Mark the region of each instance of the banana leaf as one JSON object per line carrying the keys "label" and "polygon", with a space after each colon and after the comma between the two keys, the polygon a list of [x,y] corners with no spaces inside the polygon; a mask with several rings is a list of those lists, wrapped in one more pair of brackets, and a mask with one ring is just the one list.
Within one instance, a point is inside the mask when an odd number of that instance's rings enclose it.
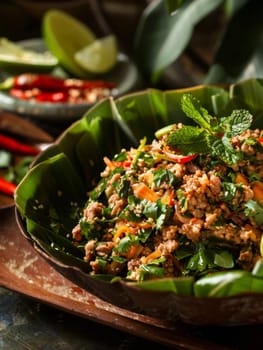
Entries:
{"label": "banana leaf", "polygon": [[[144,135],[151,141],[156,130],[174,122],[189,122],[180,107],[180,100],[184,93],[192,93],[212,115],[224,116],[233,108],[249,108],[251,114],[257,116],[254,126],[262,128],[263,123],[261,102],[263,98],[262,80],[251,79],[228,86],[201,86],[185,89],[164,91],[151,89],[130,94],[116,99],[109,98],[97,104],[62,134],[51,148],[44,151],[37,159],[18,186],[15,195],[15,202],[22,233],[33,243],[39,253],[43,252],[46,259],[50,257],[53,266],[57,266],[59,271],[82,287],[107,300],[129,309],[136,308],[147,314],[160,313],[159,304],[162,311],[172,318],[180,316],[188,322],[212,322],[210,317],[204,315],[203,309],[207,299],[214,299],[213,306],[220,308],[216,303],[219,299],[224,304],[224,298],[235,298],[242,293],[248,305],[253,305],[255,299],[261,305],[257,312],[263,314],[263,286],[262,269],[258,267],[251,273],[231,271],[220,276],[220,282],[208,274],[196,281],[191,278],[177,278],[166,280],[158,280],[132,284],[120,279],[109,281],[103,276],[92,277],[87,273],[85,261],[81,262],[81,248],[73,247],[68,236],[72,229],[78,222],[82,210],[88,198],[88,191],[92,188],[99,173],[104,168],[102,159],[104,156],[111,157],[122,149],[138,143]],[[157,296],[169,301],[168,305],[156,300]],[[241,314],[238,322],[244,322],[246,314]],[[116,299],[116,292],[123,296],[122,300]],[[190,306],[199,310],[198,314],[190,310]],[[218,323],[223,313],[213,320]],[[175,310],[172,313],[168,310],[171,306]],[[186,310],[185,302],[189,306]]]}

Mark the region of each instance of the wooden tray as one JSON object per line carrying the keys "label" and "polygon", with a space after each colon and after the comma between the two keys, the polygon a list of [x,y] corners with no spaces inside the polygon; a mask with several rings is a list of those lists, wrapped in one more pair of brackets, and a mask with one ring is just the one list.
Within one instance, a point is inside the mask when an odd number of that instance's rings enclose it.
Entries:
{"label": "wooden tray", "polygon": [[223,350],[254,349],[260,343],[263,326],[239,327],[210,327],[206,328],[186,325],[179,321],[172,323],[128,311],[107,303],[88,293],[63,277],[40,257],[20,232],[16,223],[14,206],[0,209],[0,285],[54,307],[73,314],[129,333],[176,349],[193,350]]}

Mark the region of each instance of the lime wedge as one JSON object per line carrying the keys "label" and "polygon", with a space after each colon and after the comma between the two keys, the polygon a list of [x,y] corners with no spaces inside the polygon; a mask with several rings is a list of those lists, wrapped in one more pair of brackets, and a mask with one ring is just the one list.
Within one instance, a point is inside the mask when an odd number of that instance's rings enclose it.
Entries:
{"label": "lime wedge", "polygon": [[96,74],[105,73],[109,71],[116,64],[118,51],[116,39],[114,35],[110,35],[96,40],[91,43],[91,44],[86,46],[80,50],[75,53],[74,57],[76,61],[82,68],[88,72]]}
{"label": "lime wedge", "polygon": [[47,51],[42,53],[29,50],[25,49],[21,46],[11,41],[6,38],[0,38],[0,67],[4,70],[11,72],[35,71],[44,72],[50,71],[58,64],[58,60],[51,53]]}
{"label": "lime wedge", "polygon": [[58,60],[61,65],[69,72],[75,76],[79,77],[83,77],[87,76],[87,72],[75,61],[74,57],[75,53],[84,47],[92,43],[96,38],[91,29],[83,23],[62,10],[50,9],[44,15],[42,23],[42,31],[45,42],[50,51]]}

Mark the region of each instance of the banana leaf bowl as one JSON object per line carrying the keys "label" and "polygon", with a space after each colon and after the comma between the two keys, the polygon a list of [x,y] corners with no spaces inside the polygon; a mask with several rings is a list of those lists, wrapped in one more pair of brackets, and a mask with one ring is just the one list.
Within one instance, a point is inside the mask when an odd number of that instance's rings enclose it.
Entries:
{"label": "banana leaf bowl", "polygon": [[22,234],[29,240],[40,255],[59,272],[74,283],[96,296],[121,308],[171,321],[180,320],[189,324],[201,325],[222,325],[227,326],[259,324],[263,323],[263,266],[261,260],[256,264],[252,272],[245,273],[235,270],[224,272],[216,279],[205,276],[198,294],[195,293],[197,281],[190,277],[166,278],[133,283],[119,278],[111,279],[104,275],[89,275],[87,266],[78,248],[67,239],[67,235],[78,222],[78,215],[87,200],[87,195],[103,168],[103,156],[112,157],[123,148],[138,146],[140,140],[145,136],[149,142],[153,139],[156,130],[173,123],[186,122],[186,117],[180,108],[180,101],[183,94],[192,93],[212,115],[226,115],[235,108],[245,108],[254,116],[253,127],[262,129],[263,123],[263,79],[250,79],[226,86],[201,86],[165,91],[150,89],[129,94],[116,99],[108,98],[95,105],[82,118],[71,125],[56,141],[53,145],[41,153],[35,160],[30,169],[17,188],[15,195],[16,217]]}

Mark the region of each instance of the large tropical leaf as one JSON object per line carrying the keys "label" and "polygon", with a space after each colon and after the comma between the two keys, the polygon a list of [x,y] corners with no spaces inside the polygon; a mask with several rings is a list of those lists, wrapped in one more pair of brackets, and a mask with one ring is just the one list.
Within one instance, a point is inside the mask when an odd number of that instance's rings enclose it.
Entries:
{"label": "large tropical leaf", "polygon": [[210,84],[225,83],[229,83],[237,81],[243,78],[254,77],[258,78],[263,76],[262,61],[263,42],[262,38],[263,32],[263,23],[262,19],[263,3],[262,1],[252,0],[245,3],[245,5],[239,9],[231,19],[226,29],[225,34],[215,56],[214,63],[210,68],[208,74],[204,80],[204,83]]}
{"label": "large tropical leaf", "polygon": [[173,15],[170,15],[163,0],[154,0],[145,10],[138,26],[135,41],[135,51],[137,64],[142,72],[151,82],[155,83],[159,80],[160,75],[165,68],[176,60],[183,52],[190,40],[194,29],[194,26],[209,14],[216,9],[222,4],[222,0],[186,0]]}

